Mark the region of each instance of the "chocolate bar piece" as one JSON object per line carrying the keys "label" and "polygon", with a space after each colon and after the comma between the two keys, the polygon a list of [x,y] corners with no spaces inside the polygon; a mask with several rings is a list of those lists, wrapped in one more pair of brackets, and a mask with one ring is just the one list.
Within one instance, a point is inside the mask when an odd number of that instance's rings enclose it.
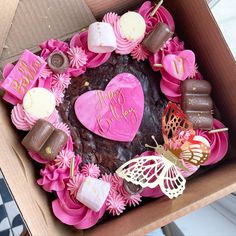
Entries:
{"label": "chocolate bar piece", "polygon": [[161,48],[168,39],[172,37],[173,33],[170,29],[169,26],[161,22],[159,22],[151,33],[144,39],[143,43],[142,43],[144,47],[152,53],[154,54],[155,53]]}
{"label": "chocolate bar piece", "polygon": [[62,52],[58,51],[60,52],[54,52],[50,54],[47,61],[48,63],[48,65],[53,72],[58,73],[62,73],[66,71],[68,69],[69,65],[69,60],[67,56]]}
{"label": "chocolate bar piece", "polygon": [[37,152],[39,152],[42,147],[46,141],[53,132],[55,128],[54,128],[52,124],[44,120],[41,119],[36,122],[36,123],[30,131],[25,137],[22,142],[23,145],[26,149],[31,150]]}
{"label": "chocolate bar piece", "polygon": [[207,112],[191,112],[187,111],[185,114],[187,115],[189,121],[193,124],[193,128],[196,129],[200,128],[204,130],[211,130],[212,128],[213,122],[213,118],[211,113]]}
{"label": "chocolate bar piece", "polygon": [[208,81],[204,80],[200,80],[190,79],[189,80],[185,80],[182,84],[181,89],[182,87],[182,93],[185,94],[204,94],[209,95],[211,92],[211,85]]}
{"label": "chocolate bar piece", "polygon": [[212,111],[213,107],[213,102],[210,96],[211,88],[211,86],[209,82],[205,80],[185,80],[182,84],[181,91],[182,89],[182,99],[181,106],[183,110],[192,124],[194,129],[201,129],[208,130],[212,129],[213,121]]}
{"label": "chocolate bar piece", "polygon": [[182,99],[182,109],[185,111],[211,111],[213,107],[213,103],[211,97],[208,95],[199,96],[195,94],[196,95],[189,95],[184,97],[186,98]]}
{"label": "chocolate bar piece", "polygon": [[68,137],[62,130],[56,129],[55,129],[51,135],[44,144],[42,148],[41,148],[39,152],[40,156],[46,160],[48,160],[50,161],[55,159],[58,154],[63,148],[66,145]]}

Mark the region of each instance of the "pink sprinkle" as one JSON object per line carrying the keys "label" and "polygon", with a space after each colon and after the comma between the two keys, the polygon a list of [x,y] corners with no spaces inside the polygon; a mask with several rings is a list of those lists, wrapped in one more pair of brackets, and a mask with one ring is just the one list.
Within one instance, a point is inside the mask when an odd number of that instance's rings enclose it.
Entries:
{"label": "pink sprinkle", "polygon": [[85,180],[85,176],[84,176],[80,174],[75,175],[77,176],[73,176],[73,178],[69,180],[69,182],[67,184],[68,190],[71,192],[69,193],[75,197],[79,189],[79,188],[84,181]]}
{"label": "pink sprinkle", "polygon": [[69,49],[67,53],[70,61],[70,65],[74,68],[78,68],[77,69],[84,66],[87,62],[88,58],[84,50],[80,47],[76,47],[78,46],[74,47],[73,47]]}
{"label": "pink sprinkle", "polygon": [[120,215],[125,209],[125,201],[121,194],[116,194],[109,196],[106,203],[107,207],[107,211],[108,210],[110,214],[116,215]]}
{"label": "pink sprinkle", "polygon": [[100,174],[100,170],[98,166],[96,164],[92,163],[90,163],[83,165],[83,166],[81,170],[81,173],[86,177],[90,176],[91,177],[98,178]]}
{"label": "pink sprinkle", "polygon": [[75,157],[75,156],[74,152],[66,150],[62,150],[56,158],[55,161],[56,165],[60,168],[66,168],[66,167],[70,168],[71,160],[71,159]]}

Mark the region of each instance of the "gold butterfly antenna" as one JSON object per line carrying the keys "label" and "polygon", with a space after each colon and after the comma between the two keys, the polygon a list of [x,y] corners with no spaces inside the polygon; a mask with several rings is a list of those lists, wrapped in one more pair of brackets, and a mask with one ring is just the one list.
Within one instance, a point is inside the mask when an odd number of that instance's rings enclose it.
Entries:
{"label": "gold butterfly antenna", "polygon": [[160,152],[161,153],[165,150],[163,145],[159,145],[157,141],[158,140],[156,140],[154,135],[151,136],[151,137],[154,141],[156,145],[155,147],[153,146],[151,146],[147,144],[145,144],[145,148],[146,147],[153,149],[157,152]]}

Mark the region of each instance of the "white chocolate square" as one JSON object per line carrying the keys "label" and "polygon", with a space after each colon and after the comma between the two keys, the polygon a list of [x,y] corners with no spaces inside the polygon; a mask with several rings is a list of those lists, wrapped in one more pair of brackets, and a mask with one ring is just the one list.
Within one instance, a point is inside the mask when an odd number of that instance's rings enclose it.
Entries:
{"label": "white chocolate square", "polygon": [[76,199],[92,210],[96,212],[100,210],[104,203],[109,193],[110,189],[110,184],[106,182],[105,181],[90,177],[87,177],[83,183],[81,185],[77,193]]}

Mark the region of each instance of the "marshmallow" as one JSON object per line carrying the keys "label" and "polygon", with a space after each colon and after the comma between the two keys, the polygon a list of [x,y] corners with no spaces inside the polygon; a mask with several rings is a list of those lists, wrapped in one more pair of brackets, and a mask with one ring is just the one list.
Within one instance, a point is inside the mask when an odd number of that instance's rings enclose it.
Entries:
{"label": "marshmallow", "polygon": [[53,112],[55,108],[56,104],[55,98],[53,94],[51,92],[44,88],[36,87],[38,88],[33,88],[28,91],[24,97],[23,102],[23,107],[28,113],[36,118],[41,119],[49,117]]}
{"label": "marshmallow", "polygon": [[95,22],[89,26],[88,33],[88,48],[91,52],[98,53],[107,53],[111,52],[115,50],[117,46],[116,42],[116,38],[112,27],[109,23],[101,22]]}
{"label": "marshmallow", "polygon": [[120,24],[121,32],[127,39],[133,41],[133,40],[137,40],[144,37],[144,36],[146,29],[146,24],[144,18],[138,13],[131,11],[129,11],[121,16],[120,20]]}
{"label": "marshmallow", "polygon": [[76,199],[92,210],[96,212],[98,212],[104,204],[110,190],[110,184],[104,181],[95,178],[89,177],[87,177],[81,185],[77,193]]}

